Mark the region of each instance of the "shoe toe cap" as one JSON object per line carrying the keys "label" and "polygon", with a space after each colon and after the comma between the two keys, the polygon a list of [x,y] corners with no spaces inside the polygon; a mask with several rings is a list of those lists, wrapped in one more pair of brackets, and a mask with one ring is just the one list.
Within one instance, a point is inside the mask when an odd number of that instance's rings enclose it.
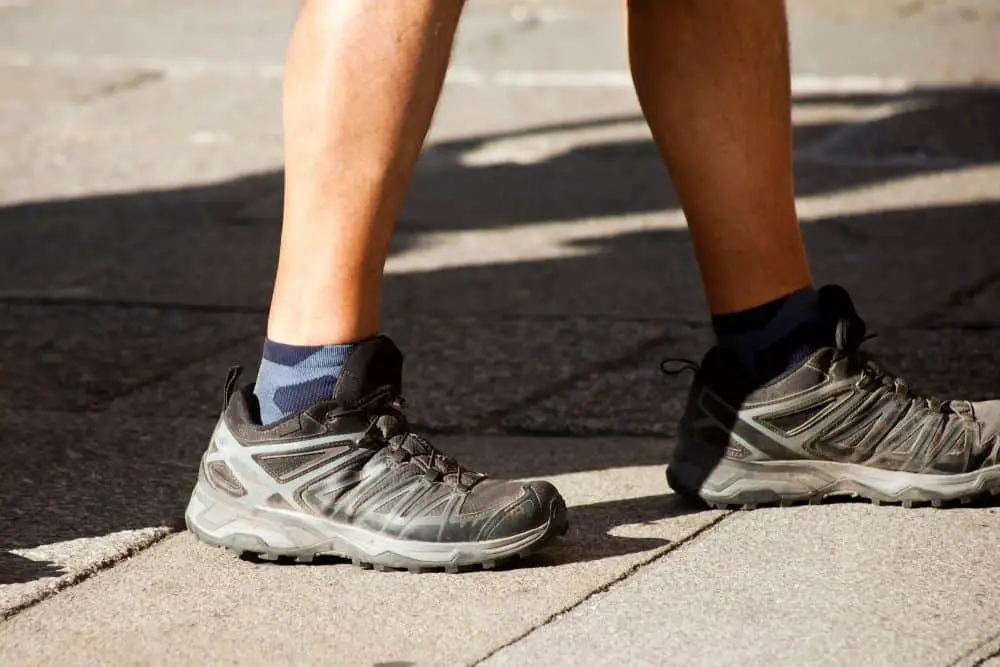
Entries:
{"label": "shoe toe cap", "polygon": [[982,425],[982,443],[985,460],[983,465],[988,466],[1000,465],[1000,400],[992,400],[972,404],[975,417]]}
{"label": "shoe toe cap", "polygon": [[566,522],[566,509],[564,500],[555,486],[548,482],[538,481],[521,485],[521,493],[519,498],[492,517],[481,533],[481,539],[499,539],[530,531],[545,525],[560,527]]}
{"label": "shoe toe cap", "polygon": [[992,400],[973,403],[973,409],[975,417],[983,424],[983,434],[986,439],[993,437],[1000,437],[1000,400]]}

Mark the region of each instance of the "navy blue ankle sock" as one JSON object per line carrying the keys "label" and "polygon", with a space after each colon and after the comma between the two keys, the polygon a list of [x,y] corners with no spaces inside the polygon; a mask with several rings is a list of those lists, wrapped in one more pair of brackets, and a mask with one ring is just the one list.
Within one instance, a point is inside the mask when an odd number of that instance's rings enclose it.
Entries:
{"label": "navy blue ankle sock", "polygon": [[304,409],[314,404],[331,398],[340,372],[354,346],[353,344],[341,344],[314,346],[299,346],[280,343],[266,339],[264,344],[262,360],[254,390],[260,406],[261,424],[267,425]]}
{"label": "navy blue ankle sock", "polygon": [[817,291],[810,287],[754,308],[736,313],[712,316],[712,323],[719,345],[732,353],[748,372],[765,375],[777,375],[797,364],[821,347],[832,344],[832,333],[824,322]]}

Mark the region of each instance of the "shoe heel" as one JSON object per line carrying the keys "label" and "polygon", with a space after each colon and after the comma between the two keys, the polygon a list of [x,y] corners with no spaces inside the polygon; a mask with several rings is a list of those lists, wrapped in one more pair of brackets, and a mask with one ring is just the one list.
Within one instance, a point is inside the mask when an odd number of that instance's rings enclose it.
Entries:
{"label": "shoe heel", "polygon": [[753,507],[760,504],[809,501],[817,490],[809,482],[810,476],[794,472],[782,466],[771,466],[751,461],[739,461],[728,458],[716,450],[696,440],[689,428],[682,424],[679,433],[678,448],[666,472],[667,483],[672,490],[686,500],[703,503],[716,508]]}
{"label": "shoe heel", "polygon": [[285,556],[298,556],[307,551],[317,542],[317,537],[303,526],[295,525],[288,521],[278,522],[264,510],[239,501],[228,500],[203,481],[199,480],[193,492],[185,513],[185,522],[188,529],[197,539],[209,545],[227,548],[239,553],[247,552],[264,555]]}

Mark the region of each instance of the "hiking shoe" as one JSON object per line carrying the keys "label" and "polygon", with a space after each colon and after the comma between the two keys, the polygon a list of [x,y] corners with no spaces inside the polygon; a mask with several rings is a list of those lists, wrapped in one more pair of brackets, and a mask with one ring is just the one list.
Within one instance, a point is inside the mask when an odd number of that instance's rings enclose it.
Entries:
{"label": "hiking shoe", "polygon": [[875,502],[940,505],[949,501],[966,501],[985,491],[1000,495],[1000,400],[975,403],[962,400],[939,400],[919,395],[860,347],[867,333],[845,290],[833,285],[820,290],[820,307],[836,341],[777,377],[761,383],[745,375],[721,347],[710,350],[697,370],[679,430],[678,445],[666,474],[669,485],[681,495],[698,498],[716,507],[819,502],[832,495],[857,495]]}
{"label": "hiking shoe", "polygon": [[201,541],[273,561],[284,556],[305,563],[322,554],[350,558],[357,565],[415,570],[440,569],[455,571],[462,566],[479,565],[486,569],[515,556],[526,556],[568,529],[565,503],[551,483],[499,481],[466,469],[411,432],[400,409],[402,354],[388,338],[381,336],[357,345],[347,360],[331,398],[265,427],[258,423],[252,385],[233,390],[238,370],[231,371],[226,385],[226,403],[200,467],[198,480],[185,515],[188,528]]}

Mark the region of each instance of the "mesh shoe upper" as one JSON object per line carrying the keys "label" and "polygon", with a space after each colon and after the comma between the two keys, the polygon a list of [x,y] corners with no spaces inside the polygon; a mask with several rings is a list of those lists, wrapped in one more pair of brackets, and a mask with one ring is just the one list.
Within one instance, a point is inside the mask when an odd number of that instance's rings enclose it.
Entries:
{"label": "mesh shoe upper", "polygon": [[465,469],[458,462],[433,448],[427,441],[410,431],[400,399],[402,356],[389,338],[380,337],[358,345],[344,368],[332,399],[265,427],[256,424],[252,388],[229,389],[226,407],[213,435],[213,443],[203,460],[203,476],[217,489],[245,502],[305,512],[405,539],[439,542],[472,542],[515,535],[547,523],[559,493],[546,482],[521,483],[489,479],[485,475]]}
{"label": "mesh shoe upper", "polygon": [[1000,463],[1000,401],[980,403],[958,400],[940,400],[919,395],[860,346],[866,337],[865,327],[846,294],[840,287],[832,286],[821,289],[821,308],[836,332],[836,345],[822,349],[781,376],[763,383],[734,373],[735,365],[719,347],[709,352],[695,378],[682,428],[688,428],[697,443],[731,459],[755,460],[823,459],[916,473],[944,474],[965,472]]}

